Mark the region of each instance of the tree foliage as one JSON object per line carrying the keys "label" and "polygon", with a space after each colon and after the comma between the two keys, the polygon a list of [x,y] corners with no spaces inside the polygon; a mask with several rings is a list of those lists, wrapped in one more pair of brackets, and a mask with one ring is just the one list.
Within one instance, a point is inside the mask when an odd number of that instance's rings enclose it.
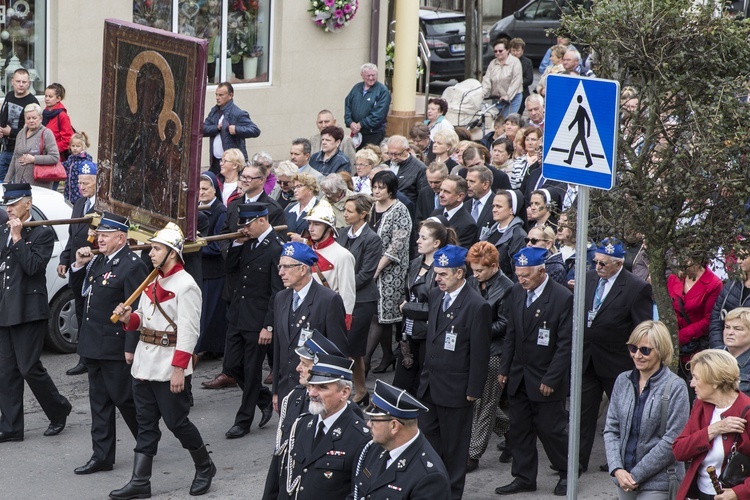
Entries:
{"label": "tree foliage", "polygon": [[618,146],[618,185],[610,192],[592,190],[592,235],[616,234],[632,241],[646,240],[655,298],[662,318],[676,336],[676,320],[666,288],[665,270],[733,253],[737,235],[745,225],[746,213],[743,206],[750,195],[748,160],[750,105],[746,103],[750,70],[750,23],[734,19],[716,12],[714,5],[696,6],[692,0],[596,0],[590,10],[581,8],[562,18],[561,33],[570,33],[577,48],[586,47],[598,60],[595,70],[598,77],[619,80],[622,88],[633,87],[639,94],[637,111],[622,114]]}

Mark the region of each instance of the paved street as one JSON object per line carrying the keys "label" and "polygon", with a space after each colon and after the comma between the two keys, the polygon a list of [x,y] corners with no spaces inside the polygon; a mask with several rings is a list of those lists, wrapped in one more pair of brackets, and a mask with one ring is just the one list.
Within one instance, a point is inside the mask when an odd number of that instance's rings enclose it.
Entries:
{"label": "paved street", "polygon": [[[132,450],[134,442],[123,422],[118,420],[119,441],[115,469],[111,472],[102,472],[88,476],[75,476],[72,469],[85,463],[91,456],[90,423],[86,376],[69,377],[63,373],[77,361],[76,356],[44,353],[43,361],[62,393],[72,401],[73,409],[66,430],[57,437],[42,437],[48,422],[27,387],[25,398],[26,422],[25,441],[0,444],[0,498],[11,500],[75,499],[79,500],[104,499],[112,489],[120,488],[129,480],[132,469]],[[268,457],[273,447],[277,417],[264,429],[257,429],[258,412],[252,433],[239,440],[227,440],[223,435],[232,424],[240,394],[238,388],[213,391],[200,389],[200,382],[208,380],[220,370],[220,360],[200,364],[194,380],[195,405],[190,416],[210,445],[218,471],[211,490],[205,497],[213,499],[241,498],[253,500],[260,499],[268,465]],[[163,499],[188,499],[188,490],[194,471],[190,456],[162,424],[163,437],[154,464],[152,483],[153,498]],[[501,498],[494,493],[494,487],[511,482],[510,466],[498,463],[497,438],[493,437],[478,470],[468,476],[464,499],[469,500]],[[599,437],[591,463],[591,470],[582,476],[579,485],[579,499],[616,499],[614,488],[606,473],[598,471],[598,465],[604,462],[603,446]],[[512,498],[527,499],[557,498],[551,494],[558,477],[552,472],[543,450],[539,447],[540,462],[537,492],[517,495]],[[367,382],[370,388],[375,384],[372,374]],[[384,378],[389,382],[393,374],[391,370]]]}

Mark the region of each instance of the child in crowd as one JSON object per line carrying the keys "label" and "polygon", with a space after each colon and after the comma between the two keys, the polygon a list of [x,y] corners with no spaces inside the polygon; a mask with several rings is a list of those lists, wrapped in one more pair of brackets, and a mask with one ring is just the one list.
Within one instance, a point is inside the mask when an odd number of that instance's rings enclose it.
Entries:
{"label": "child in crowd", "polygon": [[69,116],[65,107],[61,102],[65,96],[65,89],[60,83],[51,83],[45,90],[45,94],[44,98],[46,109],[43,110],[43,117],[42,124],[53,132],[61,157],[61,161],[67,159],[67,153],[74,131]]}
{"label": "child in crowd", "polygon": [[86,151],[90,145],[88,137],[85,132],[77,132],[70,138],[69,145],[69,158],[63,162],[67,174],[67,178],[64,189],[64,198],[73,204],[81,196],[78,184],[78,164],[85,161],[93,161],[91,156]]}

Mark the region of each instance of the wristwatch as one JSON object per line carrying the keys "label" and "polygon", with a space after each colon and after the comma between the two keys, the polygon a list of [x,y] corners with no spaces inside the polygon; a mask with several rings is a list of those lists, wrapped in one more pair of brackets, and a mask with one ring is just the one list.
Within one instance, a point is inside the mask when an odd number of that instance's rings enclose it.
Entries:
{"label": "wristwatch", "polygon": [[269,332],[273,332],[273,326],[269,326],[265,327],[265,329]]}

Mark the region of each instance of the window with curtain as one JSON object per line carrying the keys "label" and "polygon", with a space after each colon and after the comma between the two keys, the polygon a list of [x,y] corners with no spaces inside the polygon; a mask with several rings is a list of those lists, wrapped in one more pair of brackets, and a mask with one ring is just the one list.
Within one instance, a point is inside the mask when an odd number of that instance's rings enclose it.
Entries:
{"label": "window with curtain", "polygon": [[12,91],[10,81],[13,73],[16,69],[23,68],[28,69],[31,83],[30,91],[39,95],[44,93],[46,73],[46,0],[0,0],[0,75],[1,79],[0,88],[0,96],[4,96],[7,92]]}

